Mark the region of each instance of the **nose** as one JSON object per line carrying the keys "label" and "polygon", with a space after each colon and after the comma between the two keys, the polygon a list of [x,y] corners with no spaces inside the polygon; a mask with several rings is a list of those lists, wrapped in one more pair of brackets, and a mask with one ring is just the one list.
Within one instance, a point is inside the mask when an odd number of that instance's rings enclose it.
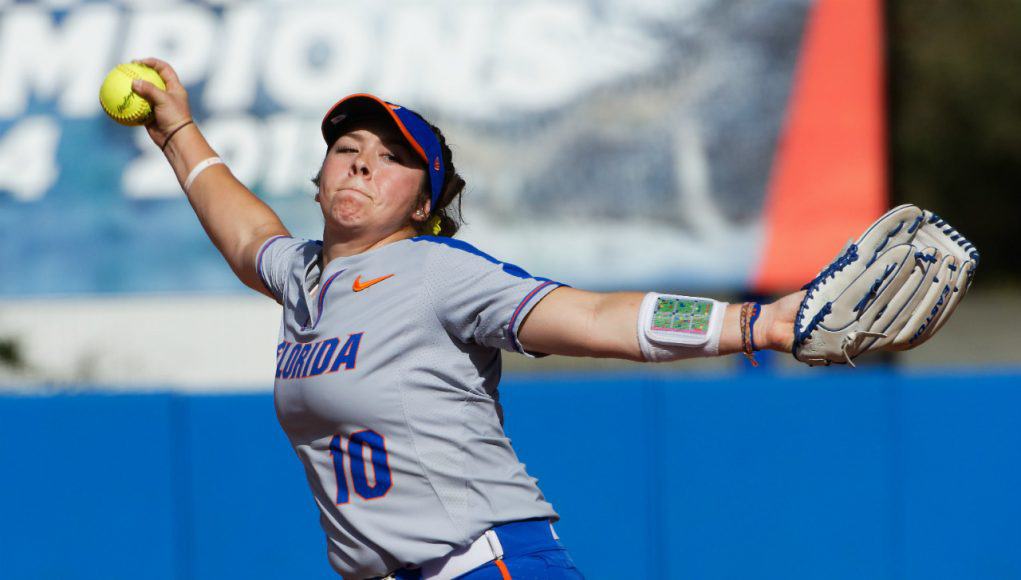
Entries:
{"label": "nose", "polygon": [[364,153],[355,156],[352,162],[352,170],[354,174],[367,178],[371,176],[371,169],[365,157]]}

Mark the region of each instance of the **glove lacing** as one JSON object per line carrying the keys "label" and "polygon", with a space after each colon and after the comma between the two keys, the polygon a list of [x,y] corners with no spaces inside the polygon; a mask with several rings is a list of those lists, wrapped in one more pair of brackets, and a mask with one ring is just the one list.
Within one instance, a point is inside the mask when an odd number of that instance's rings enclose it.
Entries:
{"label": "glove lacing", "polygon": [[848,333],[843,339],[841,345],[841,351],[844,356],[847,363],[852,367],[856,367],[848,351],[853,345],[856,349],[860,345],[858,340],[868,338],[887,338],[886,333],[866,331],[862,330]]}

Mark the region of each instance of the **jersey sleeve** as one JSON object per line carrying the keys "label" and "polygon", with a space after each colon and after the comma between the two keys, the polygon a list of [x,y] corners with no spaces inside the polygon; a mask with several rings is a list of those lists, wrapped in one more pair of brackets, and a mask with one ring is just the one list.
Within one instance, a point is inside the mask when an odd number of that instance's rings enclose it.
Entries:
{"label": "jersey sleeve", "polygon": [[294,267],[296,260],[302,259],[309,245],[317,242],[285,236],[274,236],[267,239],[260,248],[256,258],[256,268],[262,282],[279,303],[283,302],[287,279]]}
{"label": "jersey sleeve", "polygon": [[517,338],[519,328],[531,309],[549,293],[564,284],[544,278],[534,277],[517,266],[499,261],[464,242],[447,238],[433,238],[436,245],[428,255],[425,284],[429,298],[440,322],[449,333],[462,341],[518,352],[527,356],[538,356],[524,351]]}

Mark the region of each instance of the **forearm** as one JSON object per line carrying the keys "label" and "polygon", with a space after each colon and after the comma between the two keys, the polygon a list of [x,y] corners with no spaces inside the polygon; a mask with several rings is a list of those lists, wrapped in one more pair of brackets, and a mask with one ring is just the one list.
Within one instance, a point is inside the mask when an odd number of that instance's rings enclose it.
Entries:
{"label": "forearm", "polygon": [[637,337],[637,320],[638,312],[645,294],[637,292],[595,293],[596,299],[593,306],[593,322],[588,334],[591,341],[591,352],[588,356],[623,359],[644,362],[644,358]]}
{"label": "forearm", "polygon": [[[201,172],[185,193],[205,231],[236,273],[245,270],[243,261],[252,242],[276,234],[287,234],[286,230],[273,210],[237,180],[225,165],[212,165]],[[192,124],[181,129],[169,142],[164,152],[182,187],[191,170],[202,160],[217,156],[196,125]]]}
{"label": "forearm", "polygon": [[270,291],[264,286],[256,269],[255,256],[261,241],[274,234],[287,234],[287,230],[273,211],[234,177],[225,165],[212,165],[199,170],[191,184],[187,183],[188,177],[201,161],[217,156],[192,119],[186,90],[172,67],[167,63],[155,58],[147,58],[136,62],[154,68],[165,83],[165,90],[141,78],[132,81],[132,90],[150,103],[154,117],[144,126],[150,137],[163,151],[208,236],[244,284],[271,297]]}
{"label": "forearm", "polygon": [[[639,309],[645,293],[610,293],[601,295],[594,310],[594,320],[590,336],[607,338],[600,341],[600,351],[605,354],[589,356],[607,356],[632,360],[644,361],[645,357],[641,350],[637,337]],[[743,341],[740,318],[741,304],[727,304],[721,329],[717,356],[743,352]],[[767,330],[773,327],[775,314],[773,305],[761,305],[761,312],[752,329],[756,350],[782,350],[782,347]]]}
{"label": "forearm", "polygon": [[[527,351],[570,356],[580,356],[647,361],[638,338],[639,312],[645,294],[636,292],[600,293],[588,292],[565,287],[553,291],[536,306],[523,323],[519,333],[521,343]],[[668,347],[659,360],[665,360],[737,353],[743,351],[740,315],[741,304],[726,305],[717,349],[694,347]],[[790,350],[792,326],[777,317],[776,304],[764,305],[753,329],[755,344],[758,349]]]}

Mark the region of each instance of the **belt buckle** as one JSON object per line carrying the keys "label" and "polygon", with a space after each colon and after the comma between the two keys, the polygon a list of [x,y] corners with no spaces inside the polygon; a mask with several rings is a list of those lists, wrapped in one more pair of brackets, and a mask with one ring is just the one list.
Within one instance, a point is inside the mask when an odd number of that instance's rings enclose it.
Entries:
{"label": "belt buckle", "polygon": [[502,545],[499,538],[494,530],[490,529],[483,533],[487,541],[495,559],[500,561],[503,557],[504,553]]}

